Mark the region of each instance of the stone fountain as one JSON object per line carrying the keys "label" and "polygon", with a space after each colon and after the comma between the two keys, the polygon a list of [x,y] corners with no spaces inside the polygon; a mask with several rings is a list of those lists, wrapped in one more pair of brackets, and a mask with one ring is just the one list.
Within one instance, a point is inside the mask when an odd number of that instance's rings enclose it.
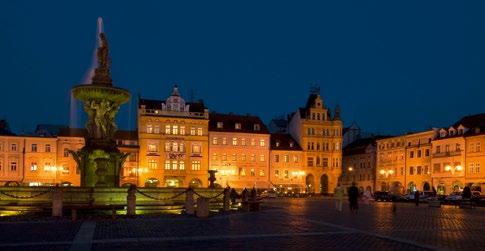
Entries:
{"label": "stone fountain", "polygon": [[88,116],[88,119],[85,125],[87,132],[85,139],[85,145],[81,150],[71,153],[80,170],[81,180],[81,186],[86,187],[119,187],[120,171],[128,155],[120,152],[113,137],[117,129],[115,122],[116,115],[121,105],[129,101],[131,95],[129,91],[121,88],[114,87],[111,79],[110,68],[109,48],[104,32],[99,32],[99,46],[96,53],[97,59],[97,64],[91,84],[84,84],[75,86],[72,90],[74,97],[83,103],[84,109]]}

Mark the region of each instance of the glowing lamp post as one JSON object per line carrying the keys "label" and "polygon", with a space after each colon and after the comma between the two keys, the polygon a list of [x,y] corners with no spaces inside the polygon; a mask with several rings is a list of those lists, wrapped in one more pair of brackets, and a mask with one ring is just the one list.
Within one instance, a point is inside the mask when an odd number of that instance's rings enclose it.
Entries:
{"label": "glowing lamp post", "polygon": [[385,175],[386,178],[388,178],[388,176],[394,174],[394,171],[390,169],[388,170],[381,169],[380,172],[381,175]]}
{"label": "glowing lamp post", "polygon": [[463,169],[461,165],[451,166],[453,165],[446,165],[445,167],[445,171],[450,172],[451,172],[452,175],[454,175],[456,171],[462,171],[462,169]]}

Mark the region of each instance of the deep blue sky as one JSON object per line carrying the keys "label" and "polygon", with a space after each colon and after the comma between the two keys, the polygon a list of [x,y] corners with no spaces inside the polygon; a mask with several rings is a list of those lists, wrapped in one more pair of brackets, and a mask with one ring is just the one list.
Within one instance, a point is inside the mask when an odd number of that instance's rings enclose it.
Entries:
{"label": "deep blue sky", "polygon": [[[464,115],[485,112],[485,3],[481,1],[191,1],[115,1],[102,3],[82,1],[1,1],[0,6],[0,117],[6,117],[14,131],[32,131],[37,123],[69,124],[69,89],[79,83],[90,66],[96,39],[96,18],[101,15],[104,19],[106,33],[111,46],[112,72],[115,85],[129,89],[135,96],[140,92],[142,97],[162,99],[168,95],[174,83],[178,83],[187,99],[190,88],[194,90],[196,98],[202,98],[212,111],[256,114],[266,121],[277,115],[291,112],[304,105],[312,83],[319,85],[326,104],[333,109],[339,102],[346,125],[355,120],[364,130],[379,133],[400,133],[410,130],[420,130],[430,126],[447,126]],[[134,127],[134,116],[129,126],[126,106],[120,117],[121,128]]]}

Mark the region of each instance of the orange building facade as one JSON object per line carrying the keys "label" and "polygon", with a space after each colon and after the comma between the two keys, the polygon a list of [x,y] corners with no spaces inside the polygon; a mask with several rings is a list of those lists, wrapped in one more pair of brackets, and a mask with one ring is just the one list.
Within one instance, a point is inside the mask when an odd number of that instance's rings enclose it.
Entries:
{"label": "orange building facade", "polygon": [[270,135],[264,123],[257,116],[211,113],[209,124],[209,138],[210,142],[209,153],[209,169],[216,170],[216,182],[223,187],[229,186],[235,188],[251,188],[266,189],[271,187],[269,178],[270,140]]}

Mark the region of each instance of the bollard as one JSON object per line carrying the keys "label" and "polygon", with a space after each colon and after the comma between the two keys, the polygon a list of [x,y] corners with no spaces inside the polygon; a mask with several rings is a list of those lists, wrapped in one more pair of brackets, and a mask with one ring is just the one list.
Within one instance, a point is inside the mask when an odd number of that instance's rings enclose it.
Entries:
{"label": "bollard", "polygon": [[127,215],[130,216],[135,216],[136,214],[136,187],[134,186],[130,186],[129,190],[128,188],[127,203]]}
{"label": "bollard", "polygon": [[223,204],[223,211],[225,212],[230,211],[230,204],[231,200],[230,195],[231,191],[230,188],[226,188],[224,191]]}
{"label": "bollard", "polygon": [[52,216],[55,217],[62,217],[63,209],[63,196],[62,191],[57,185],[52,191]]}
{"label": "bollard", "polygon": [[186,193],[185,208],[185,213],[188,215],[194,215],[195,210],[194,209],[194,200],[193,196],[194,192],[192,189],[193,188],[189,188]]}
{"label": "bollard", "polygon": [[197,199],[197,205],[196,216],[199,218],[207,218],[209,214],[208,203],[209,203],[208,199],[200,197],[198,198]]}

